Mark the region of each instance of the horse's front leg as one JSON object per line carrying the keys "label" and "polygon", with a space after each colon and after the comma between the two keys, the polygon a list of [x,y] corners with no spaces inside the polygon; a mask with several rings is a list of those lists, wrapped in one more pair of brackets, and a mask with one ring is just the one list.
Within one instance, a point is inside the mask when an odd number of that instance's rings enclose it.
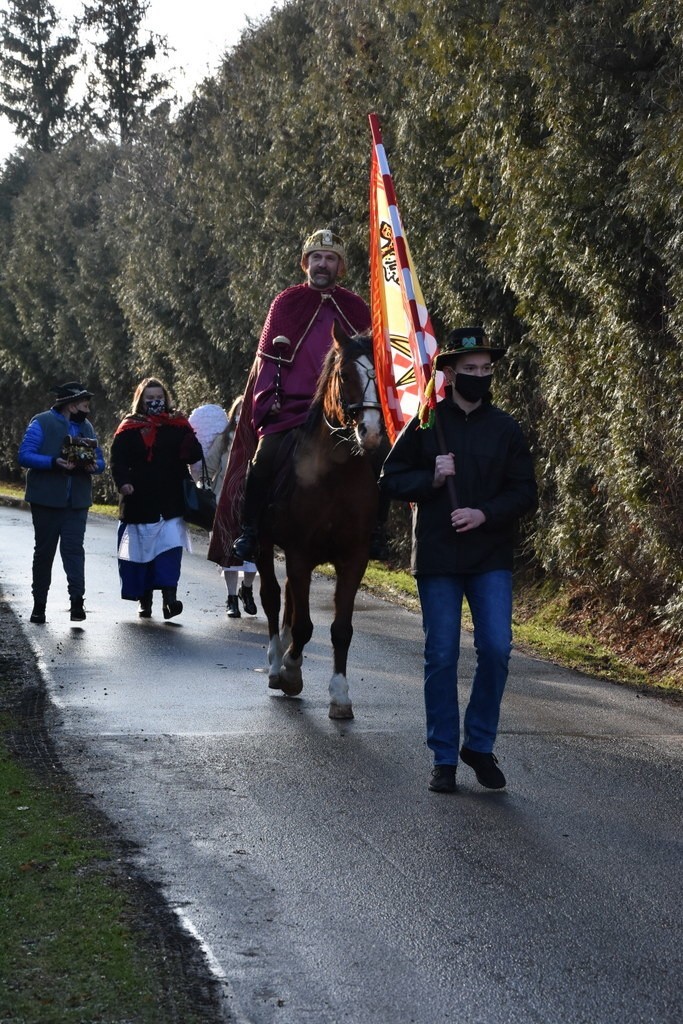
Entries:
{"label": "horse's front leg", "polygon": [[290,584],[287,578],[285,581],[285,591],[284,608],[280,633],[280,637],[283,653],[291,644],[292,638],[293,601]]}
{"label": "horse's front leg", "polygon": [[[310,591],[311,569],[300,560],[287,555],[287,570],[285,631],[288,623],[291,631],[291,640],[283,656],[279,677],[279,686],[288,696],[295,696],[302,692],[303,686],[302,666],[303,658],[303,649],[310,639],[313,631],[313,625],[310,616]],[[287,635],[283,629],[283,636]]]}
{"label": "horse's front leg", "polygon": [[273,544],[262,544],[257,563],[260,580],[260,599],[267,618],[269,635],[269,642],[267,654],[269,675],[269,687],[279,688],[279,678],[282,662],[284,648],[279,635],[279,624],[281,589],[275,573]]}
{"label": "horse's front leg", "polygon": [[360,556],[352,562],[341,563],[336,566],[337,578],[335,593],[335,613],[331,628],[331,637],[334,655],[334,671],[329,686],[330,702],[328,716],[333,719],[350,719],[354,717],[346,673],[348,652],[353,634],[352,619],[356,594],[367,565],[367,557]]}

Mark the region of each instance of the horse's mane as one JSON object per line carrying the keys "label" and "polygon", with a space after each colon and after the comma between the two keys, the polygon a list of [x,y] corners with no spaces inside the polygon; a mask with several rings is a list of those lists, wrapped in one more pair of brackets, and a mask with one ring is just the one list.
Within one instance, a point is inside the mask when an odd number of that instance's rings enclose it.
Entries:
{"label": "horse's mane", "polygon": [[323,415],[324,405],[329,385],[336,368],[345,362],[354,360],[362,355],[367,355],[372,359],[372,334],[358,334],[350,337],[348,343],[342,348],[333,345],[326,357],[323,365],[307,419],[302,429],[305,435],[313,433],[318,426]]}

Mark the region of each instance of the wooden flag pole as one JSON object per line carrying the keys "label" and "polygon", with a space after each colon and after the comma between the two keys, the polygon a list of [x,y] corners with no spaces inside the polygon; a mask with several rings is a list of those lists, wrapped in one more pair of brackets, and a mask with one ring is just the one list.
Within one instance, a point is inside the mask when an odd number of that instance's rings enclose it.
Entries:
{"label": "wooden flag pole", "polygon": [[[442,455],[446,455],[450,454],[447,446],[443,429],[438,413],[438,405],[434,412],[434,424],[439,448]],[[459,506],[455,481],[453,475],[446,478],[446,484],[447,490],[451,504],[451,511],[455,511]]]}

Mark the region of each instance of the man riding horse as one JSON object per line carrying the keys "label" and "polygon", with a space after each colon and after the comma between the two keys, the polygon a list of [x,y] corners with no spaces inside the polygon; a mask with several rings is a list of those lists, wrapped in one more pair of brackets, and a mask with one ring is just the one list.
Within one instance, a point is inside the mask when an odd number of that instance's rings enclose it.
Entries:
{"label": "man riding horse", "polygon": [[[245,399],[251,394],[251,409],[243,409],[258,440],[255,452],[249,464],[245,481],[240,535],[232,545],[232,558],[239,561],[253,561],[257,553],[259,523],[267,502],[281,446],[292,430],[305,423],[325,359],[332,345],[332,327],[336,319],[349,334],[363,334],[370,330],[371,312],[361,297],[336,283],[346,270],[346,255],[342,239],[329,229],[320,229],[313,232],[304,243],[301,260],[306,282],[283,290],[272,302],[262,332]],[[215,539],[219,544],[220,528]]]}

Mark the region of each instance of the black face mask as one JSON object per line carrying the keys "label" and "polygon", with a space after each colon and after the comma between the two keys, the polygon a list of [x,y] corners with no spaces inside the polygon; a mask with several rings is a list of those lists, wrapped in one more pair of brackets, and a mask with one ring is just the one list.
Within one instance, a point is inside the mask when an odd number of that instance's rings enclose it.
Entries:
{"label": "black face mask", "polygon": [[70,421],[77,424],[81,424],[85,421],[87,417],[87,413],[81,410],[78,410],[70,414]]}
{"label": "black face mask", "polygon": [[474,403],[490,397],[490,390],[492,379],[492,375],[482,376],[460,373],[456,373],[455,378],[455,388],[461,396],[466,401]]}
{"label": "black face mask", "polygon": [[158,415],[162,414],[166,411],[165,400],[162,398],[147,399],[145,402],[146,411],[148,415]]}

